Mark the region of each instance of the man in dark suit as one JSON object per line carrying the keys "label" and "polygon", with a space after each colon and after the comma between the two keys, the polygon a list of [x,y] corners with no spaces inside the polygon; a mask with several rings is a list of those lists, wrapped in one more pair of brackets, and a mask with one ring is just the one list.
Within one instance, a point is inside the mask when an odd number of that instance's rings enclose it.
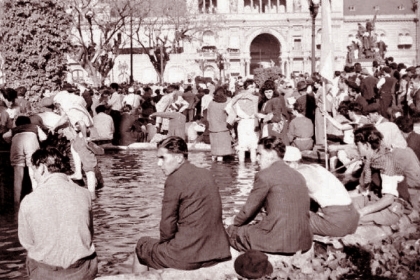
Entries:
{"label": "man in dark suit", "polygon": [[158,163],[167,177],[165,184],[162,205],[162,215],[160,225],[160,240],[147,237],[140,238],[137,244],[133,267],[133,273],[141,272],[150,267],[155,269],[170,268],[191,270],[209,266],[231,259],[229,243],[222,221],[222,206],[219,191],[212,175],[208,170],[194,166],[187,161],[188,151],[187,144],[182,138],[174,136],[165,139],[158,143]]}
{"label": "man in dark suit", "polygon": [[[271,136],[262,138],[258,143],[257,158],[260,170],[255,176],[254,185],[245,204],[236,216],[226,219],[224,224],[229,225],[228,230],[231,246],[239,251],[256,250],[268,253],[285,254],[293,254],[299,251],[308,251],[312,245],[312,233],[310,229],[309,218],[310,200],[304,177],[298,172],[286,165],[285,161],[292,160],[284,157],[286,148],[279,138]],[[251,223],[259,213],[265,210],[261,220],[257,224]]]}
{"label": "man in dark suit", "polygon": [[376,86],[378,82],[378,79],[371,75],[369,73],[366,68],[362,68],[361,75],[363,78],[360,86],[361,94],[366,100],[369,104],[375,103],[377,94],[377,90]]}

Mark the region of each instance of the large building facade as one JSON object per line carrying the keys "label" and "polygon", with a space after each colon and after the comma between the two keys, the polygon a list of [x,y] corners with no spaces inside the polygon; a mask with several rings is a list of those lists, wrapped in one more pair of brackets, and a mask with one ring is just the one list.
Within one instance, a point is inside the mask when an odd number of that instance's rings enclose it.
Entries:
{"label": "large building facade", "polygon": [[[207,16],[217,16],[221,19],[217,28],[210,26],[208,30],[202,31],[200,40],[182,41],[182,53],[172,54],[164,70],[164,82],[176,82],[199,76],[204,76],[223,79],[230,76],[248,76],[253,74],[253,70],[258,67],[278,66],[284,74],[312,72],[312,54],[314,50],[316,72],[319,68],[319,60],[322,46],[321,41],[321,7],[316,17],[314,26],[310,10],[311,0],[188,0],[197,13]],[[375,32],[377,39],[382,41],[387,45],[386,57],[392,56],[396,62],[402,62],[408,65],[417,65],[419,61],[419,11],[416,0],[331,0],[334,47],[334,70],[341,70],[347,61],[348,46],[358,32],[358,24],[365,25],[367,20],[375,21]],[[158,82],[158,76],[146,54],[135,54],[133,58],[134,69],[133,74],[134,80],[145,83]],[[130,73],[130,54],[121,54],[117,59],[109,79],[118,82],[126,81]],[[314,39],[315,49],[311,48]],[[223,69],[219,68],[222,59]],[[320,1],[312,0],[315,4]]]}

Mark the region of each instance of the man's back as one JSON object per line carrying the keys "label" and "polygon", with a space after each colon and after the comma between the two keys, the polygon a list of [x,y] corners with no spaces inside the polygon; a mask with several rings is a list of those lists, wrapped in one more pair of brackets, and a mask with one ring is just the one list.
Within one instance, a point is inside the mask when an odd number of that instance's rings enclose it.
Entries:
{"label": "man's back", "polygon": [[91,203],[90,194],[88,190],[78,186],[70,181],[65,174],[60,173],[56,173],[51,175],[32,193],[28,195],[23,199],[19,213],[19,239],[21,243],[28,251],[28,256],[36,261],[40,261],[49,265],[66,268],[77,261],[92,254],[95,250],[92,241],[92,236]]}
{"label": "man's back", "polygon": [[202,262],[217,259],[222,259],[230,256],[229,243],[222,221],[222,209],[221,200],[218,188],[210,172],[186,162],[176,171],[172,174],[168,176],[165,186],[162,210],[162,218],[160,226],[160,242],[168,242],[159,250],[163,250],[168,257],[175,258],[179,261],[190,263]]}

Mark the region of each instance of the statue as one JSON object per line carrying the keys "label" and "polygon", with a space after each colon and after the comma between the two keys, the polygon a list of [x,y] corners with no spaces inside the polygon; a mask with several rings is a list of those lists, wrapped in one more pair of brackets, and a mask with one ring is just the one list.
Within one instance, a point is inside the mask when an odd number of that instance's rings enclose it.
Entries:
{"label": "statue", "polygon": [[353,46],[349,48],[349,53],[352,52],[352,54],[348,57],[354,57],[355,59],[362,58],[375,58],[376,49],[379,47],[378,44],[375,32],[375,25],[377,13],[376,13],[372,20],[367,20],[365,26],[358,22],[358,30],[356,36],[356,40],[352,41]]}

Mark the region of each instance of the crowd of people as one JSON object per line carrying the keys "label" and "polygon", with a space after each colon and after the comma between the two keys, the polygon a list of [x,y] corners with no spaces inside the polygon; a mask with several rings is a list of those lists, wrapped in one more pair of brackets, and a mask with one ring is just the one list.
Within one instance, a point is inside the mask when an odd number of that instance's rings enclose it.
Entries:
{"label": "crowd of people", "polygon": [[[95,198],[95,190],[103,182],[96,158],[98,144],[110,142],[115,145],[129,145],[135,142],[156,142],[158,163],[167,177],[164,190],[159,240],[142,236],[135,249],[134,272],[168,267],[189,270],[213,265],[231,259],[230,247],[242,252],[256,251],[288,255],[308,251],[312,246],[313,235],[341,237],[355,232],[361,224],[391,225],[420,204],[416,189],[420,188],[420,67],[407,67],[388,58],[385,66],[374,62],[371,68],[364,68],[358,63],[336,72],[333,81],[324,81],[319,74],[272,78],[259,85],[253,80],[240,78],[225,84],[211,81],[171,84],[164,87],[114,84],[98,89],[65,84],[58,93],[45,92],[38,102],[31,104],[25,100],[25,89],[1,88],[0,127],[4,141],[11,142],[11,162],[14,167],[14,199],[19,211],[19,239],[28,252],[28,271],[32,279],[48,279],[47,274],[61,279],[65,275],[84,275],[81,279],[91,279],[97,270],[97,260],[92,241],[93,234],[91,200]],[[210,171],[194,166],[188,162],[188,143],[210,143],[212,159],[222,161],[225,157],[236,154],[240,164],[248,160],[259,164],[260,170],[255,176],[254,185],[245,204],[236,216],[222,220],[222,204],[216,183]],[[313,149],[315,145],[323,146],[329,154],[329,170],[316,164],[302,164],[302,152]],[[70,173],[68,156],[65,151],[46,147],[42,142],[58,134],[68,140],[75,171]],[[355,193],[350,193],[334,173],[338,167],[360,180]],[[29,171],[34,191],[21,200],[22,179],[25,168]],[[71,182],[82,179],[85,173],[88,192]],[[311,200],[317,203],[311,208]]]}

